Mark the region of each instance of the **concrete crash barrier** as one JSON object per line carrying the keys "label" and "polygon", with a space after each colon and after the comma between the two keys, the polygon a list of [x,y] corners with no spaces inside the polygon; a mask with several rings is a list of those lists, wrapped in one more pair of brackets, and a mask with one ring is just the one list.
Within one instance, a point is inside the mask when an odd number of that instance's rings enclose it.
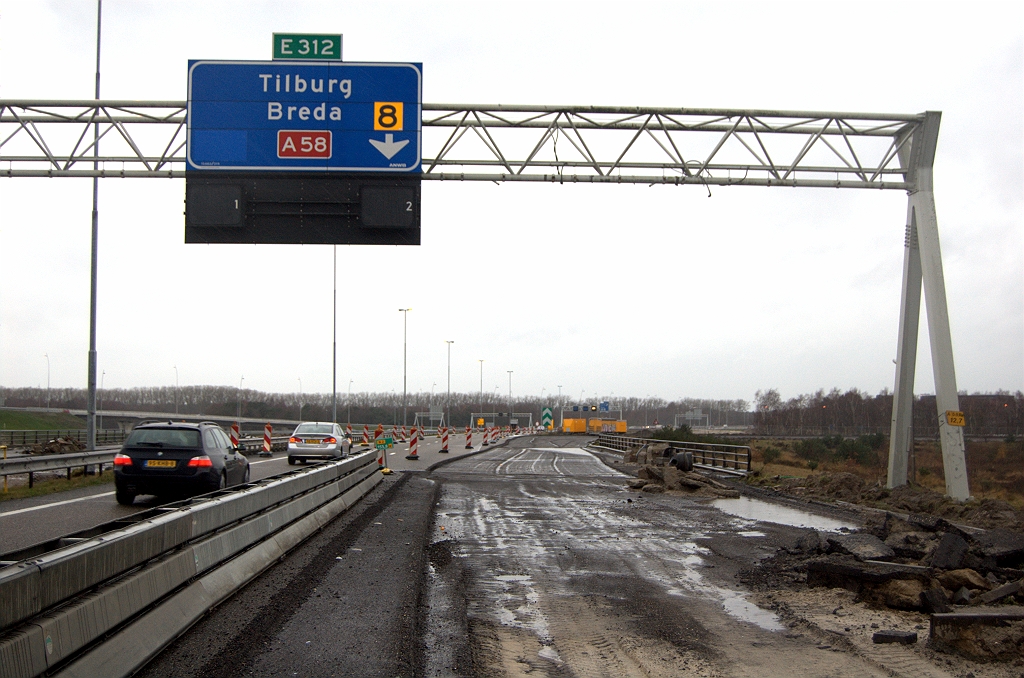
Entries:
{"label": "concrete crash barrier", "polygon": [[[292,523],[309,524],[309,517],[328,515],[332,518],[360,498],[381,479],[371,454],[361,456],[332,466],[348,469],[338,481],[327,483],[266,509],[253,511],[247,519],[230,521],[228,528],[152,559],[139,570],[96,589],[10,631],[0,642],[0,676],[6,678],[35,676],[53,669],[99,638],[111,632],[191,580],[235,557],[239,553],[268,540],[281,542],[283,533],[293,529]],[[20,577],[11,578],[14,591],[25,593],[33,567],[27,566],[16,570]],[[242,490],[241,495],[264,492],[273,497],[275,488],[248,487]],[[239,505],[258,506],[267,502],[242,501],[226,512],[234,516]],[[330,469],[322,468],[292,473],[310,475]],[[37,590],[36,600],[25,597],[24,605],[39,605]],[[162,532],[163,524],[150,525],[155,532]],[[323,513],[326,506],[334,507],[335,513]],[[43,597],[51,600],[56,594],[51,593]]]}
{"label": "concrete crash barrier", "polygon": [[1024,651],[1024,607],[1018,606],[1001,607],[931,615],[929,646],[940,651],[957,653],[972,659],[986,661],[1019,659]]}
{"label": "concrete crash barrier", "polygon": [[235,489],[216,492],[155,517],[0,569],[0,632],[111,578],[149,561],[167,551],[324,484],[331,483],[360,467],[372,463],[372,455],[364,454],[339,462],[296,471]]}
{"label": "concrete crash barrier", "polygon": [[56,674],[68,678],[90,678],[101,675],[111,677],[132,675],[201,618],[211,608],[217,605],[272,565],[282,556],[356,502],[382,480],[382,476],[375,467],[369,476],[340,497],[223,566],[212,571],[175,594],[154,609],[137,619],[103,643]]}

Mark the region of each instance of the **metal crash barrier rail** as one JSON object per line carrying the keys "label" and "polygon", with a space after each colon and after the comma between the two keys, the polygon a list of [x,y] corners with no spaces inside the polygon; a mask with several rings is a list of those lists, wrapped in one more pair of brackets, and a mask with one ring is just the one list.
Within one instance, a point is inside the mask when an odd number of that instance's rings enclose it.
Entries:
{"label": "metal crash barrier rail", "polygon": [[743,446],[712,443],[684,442],[632,437],[610,434],[601,434],[589,445],[616,451],[626,452],[631,448],[660,443],[669,444],[668,456],[677,452],[689,451],[692,455],[694,466],[705,469],[728,474],[745,476],[751,472],[752,453],[750,446]]}
{"label": "metal crash barrier rail", "polygon": [[0,678],[26,678],[57,672],[67,676],[130,675],[207,612],[362,497],[381,481],[375,454],[369,452],[159,507],[73,535],[0,556]]}
{"label": "metal crash barrier rail", "polygon": [[[34,473],[48,471],[65,470],[70,481],[72,469],[80,467],[86,469],[91,466],[97,466],[98,473],[102,474],[104,464],[111,465],[117,450],[109,449],[107,450],[87,451],[63,454],[22,456],[0,460],[0,476],[7,476],[19,474],[29,474],[29,488],[34,484]],[[244,438],[238,442],[245,452],[250,453],[262,450],[263,438]],[[272,438],[272,449],[283,449],[288,440],[286,436]]]}

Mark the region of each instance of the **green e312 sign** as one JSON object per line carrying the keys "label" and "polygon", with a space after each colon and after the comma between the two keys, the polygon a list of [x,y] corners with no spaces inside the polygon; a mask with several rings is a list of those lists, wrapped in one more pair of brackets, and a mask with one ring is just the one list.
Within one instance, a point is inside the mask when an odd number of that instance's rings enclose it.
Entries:
{"label": "green e312 sign", "polygon": [[342,36],[338,34],[287,34],[273,33],[273,59],[342,60]]}

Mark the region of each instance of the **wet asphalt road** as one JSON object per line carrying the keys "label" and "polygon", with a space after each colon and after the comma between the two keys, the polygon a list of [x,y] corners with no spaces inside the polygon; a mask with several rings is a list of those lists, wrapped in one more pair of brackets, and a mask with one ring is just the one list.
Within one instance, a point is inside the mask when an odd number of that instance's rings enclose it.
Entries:
{"label": "wet asphalt road", "polygon": [[879,676],[887,674],[854,655],[821,650],[817,639],[790,632],[775,615],[752,604],[734,580],[737,572],[796,539],[800,530],[723,513],[734,501],[749,507],[749,500],[697,500],[675,495],[654,495],[628,490],[626,477],[578,446],[579,438],[514,439],[508,447],[455,462],[437,470],[432,476],[443,482],[436,510],[423,627],[425,643],[423,674],[431,676]]}

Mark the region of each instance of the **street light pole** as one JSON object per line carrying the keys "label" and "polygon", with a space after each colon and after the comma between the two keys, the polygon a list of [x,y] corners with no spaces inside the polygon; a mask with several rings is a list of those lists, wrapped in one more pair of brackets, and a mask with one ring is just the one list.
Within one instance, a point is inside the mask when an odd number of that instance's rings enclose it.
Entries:
{"label": "street light pole", "polygon": [[447,390],[446,407],[445,420],[446,426],[451,426],[450,417],[450,355],[451,345],[455,342],[452,340],[446,340],[448,357],[448,369],[447,380],[448,378]]}
{"label": "street light pole", "polygon": [[354,380],[350,379],[348,387],[347,406],[348,413],[347,414],[347,423],[350,427],[351,423],[351,386]]}
{"label": "street light pole", "polygon": [[301,377],[298,377],[297,379],[299,383],[299,418],[300,423],[302,420],[302,409],[303,405],[302,398],[302,386]]}
{"label": "street light pole", "polygon": [[240,379],[238,390],[237,414],[237,418],[240,429],[241,408],[242,388],[242,384],[244,381],[244,374]]}
{"label": "street light pole", "polygon": [[333,314],[332,345],[332,423],[337,423],[337,393],[336,382],[337,372],[336,368],[337,358],[336,344],[337,312],[337,264],[336,245],[333,245],[333,273],[332,277],[333,289],[333,302],[332,300]]}
{"label": "street light pole", "polygon": [[46,392],[47,394],[46,403],[47,401],[46,410],[48,413],[50,409],[50,361],[47,353],[44,353],[44,358],[46,358],[47,364],[47,387]]}
{"label": "street light pole", "polygon": [[479,405],[481,414],[483,411],[483,367],[484,359],[477,359],[480,364],[480,401]]}
{"label": "street light pole", "polygon": [[513,411],[512,400],[512,370],[508,370],[509,380],[509,408],[510,428]]}
{"label": "street light pole", "polygon": [[400,308],[398,312],[403,312],[403,426],[407,426],[407,314],[412,308]]}
{"label": "street light pole", "polygon": [[175,414],[178,415],[179,411],[179,388],[178,371],[176,365],[174,366],[175,376]]}
{"label": "street light pole", "polygon": [[[90,283],[90,318],[87,387],[87,449],[92,450],[96,449],[96,376],[98,360],[97,353],[97,298],[98,264],[98,176],[94,176],[92,191]],[[100,72],[102,0],[97,0],[95,100],[100,100]],[[94,171],[98,170],[99,123],[95,122],[93,128],[94,133],[93,152],[94,159],[93,166]]]}
{"label": "street light pole", "polygon": [[558,385],[559,394],[558,397],[558,406],[560,413],[560,422],[559,427],[564,430],[564,411],[563,413],[564,406],[562,400],[562,385]]}

